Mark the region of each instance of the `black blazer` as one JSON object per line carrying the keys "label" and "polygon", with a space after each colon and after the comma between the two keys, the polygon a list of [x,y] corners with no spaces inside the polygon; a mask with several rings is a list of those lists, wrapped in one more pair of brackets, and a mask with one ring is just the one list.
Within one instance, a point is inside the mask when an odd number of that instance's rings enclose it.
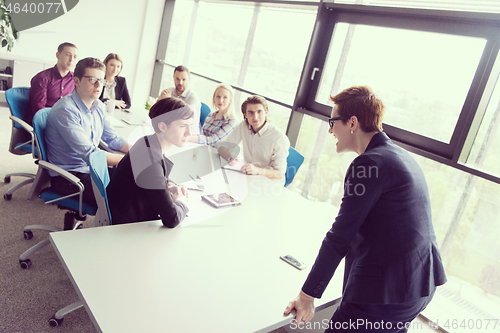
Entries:
{"label": "black blazer", "polygon": [[156,134],[140,138],[122,159],[115,170],[107,187],[108,202],[112,220],[112,224],[120,224],[161,219],[165,226],[172,228],[178,225],[185,217],[189,208],[181,201],[173,201],[167,185],[167,178],[174,164],[163,156]]}
{"label": "black blazer", "polygon": [[[127,88],[126,81],[124,77],[116,76],[115,79],[116,83],[115,90],[115,99],[118,100],[122,100],[126,103],[126,107],[127,109],[131,107],[131,101],[128,89]],[[108,100],[108,99],[103,98],[104,91],[104,87],[103,90],[99,98],[102,102],[104,102]]]}
{"label": "black blazer", "polygon": [[409,153],[394,144],[384,132],[375,134],[365,152],[354,159],[346,173],[344,193],[339,212],[331,228],[324,239],[315,263],[302,289],[306,294],[319,298],[333,275],[340,261],[345,257],[345,267],[343,289],[343,301],[355,303],[385,304],[410,302],[429,295],[434,291],[436,286],[445,284],[446,278],[431,220],[431,208],[427,185],[422,170]]}

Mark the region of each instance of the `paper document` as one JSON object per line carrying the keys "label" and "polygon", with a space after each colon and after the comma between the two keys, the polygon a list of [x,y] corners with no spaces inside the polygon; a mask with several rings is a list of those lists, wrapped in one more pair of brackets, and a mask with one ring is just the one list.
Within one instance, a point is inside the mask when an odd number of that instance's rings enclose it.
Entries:
{"label": "paper document", "polygon": [[122,118],[121,120],[125,123],[129,125],[148,125],[147,121],[136,118],[138,119],[133,119],[135,118],[126,119]]}

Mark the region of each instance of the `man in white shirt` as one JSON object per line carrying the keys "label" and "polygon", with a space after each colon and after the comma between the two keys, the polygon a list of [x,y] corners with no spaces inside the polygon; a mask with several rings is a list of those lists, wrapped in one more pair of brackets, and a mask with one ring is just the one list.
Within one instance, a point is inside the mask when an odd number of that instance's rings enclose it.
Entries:
{"label": "man in white shirt", "polygon": [[248,174],[263,175],[271,179],[284,179],[287,165],[286,161],[290,144],[289,140],[286,135],[275,126],[267,121],[268,109],[267,101],[261,96],[254,95],[247,98],[241,107],[244,119],[226,138],[222,140],[218,146],[218,151],[221,156],[228,161],[231,166],[238,162],[236,156],[232,156],[225,143],[229,143],[237,145],[241,142],[243,143],[243,155],[245,163],[240,170]]}
{"label": "man in white shirt", "polygon": [[175,87],[164,89],[160,94],[158,100],[168,97],[177,97],[183,100],[189,105],[193,106],[194,110],[193,124],[190,126],[191,134],[200,134],[200,115],[201,103],[198,95],[194,92],[188,87],[190,82],[190,72],[188,68],[182,65],[178,66],[174,69],[174,74],[173,76]]}

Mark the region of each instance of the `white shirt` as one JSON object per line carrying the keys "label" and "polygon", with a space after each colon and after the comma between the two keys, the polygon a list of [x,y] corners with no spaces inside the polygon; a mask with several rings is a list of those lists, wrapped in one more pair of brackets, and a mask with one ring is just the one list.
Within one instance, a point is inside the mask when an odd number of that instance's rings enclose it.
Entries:
{"label": "white shirt", "polygon": [[186,102],[189,105],[194,105],[194,111],[193,124],[190,126],[191,134],[200,134],[200,115],[201,103],[199,98],[197,94],[190,89],[189,87],[185,89],[181,95],[177,95],[177,91],[175,87],[169,88],[172,93],[172,96],[179,98]]}
{"label": "white shirt", "polygon": [[115,89],[117,82],[116,80],[112,80],[114,81],[111,83],[106,82],[104,88],[103,99],[116,99],[115,96]]}
{"label": "white shirt", "polygon": [[250,163],[258,167],[263,168],[270,167],[276,170],[280,170],[285,175],[287,164],[286,160],[288,156],[290,145],[288,137],[275,126],[267,121],[261,129],[256,134],[252,127],[244,120],[234,128],[234,130],[221,142],[229,142],[238,145],[241,141],[243,144],[243,156],[246,163]]}

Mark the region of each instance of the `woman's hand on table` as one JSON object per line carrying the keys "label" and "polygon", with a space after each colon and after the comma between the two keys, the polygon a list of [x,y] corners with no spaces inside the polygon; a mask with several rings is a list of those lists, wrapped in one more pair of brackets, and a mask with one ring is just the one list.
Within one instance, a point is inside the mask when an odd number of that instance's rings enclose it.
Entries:
{"label": "woman's hand on table", "polygon": [[301,290],[299,294],[295,299],[291,301],[285,309],[284,315],[289,315],[293,309],[296,309],[296,314],[295,321],[298,325],[302,322],[309,322],[314,317],[315,311],[314,301],[314,297],[310,296],[306,294]]}
{"label": "woman's hand on table", "polygon": [[126,108],[126,105],[125,101],[121,100],[115,100],[115,106],[119,108],[120,109],[122,109]]}

